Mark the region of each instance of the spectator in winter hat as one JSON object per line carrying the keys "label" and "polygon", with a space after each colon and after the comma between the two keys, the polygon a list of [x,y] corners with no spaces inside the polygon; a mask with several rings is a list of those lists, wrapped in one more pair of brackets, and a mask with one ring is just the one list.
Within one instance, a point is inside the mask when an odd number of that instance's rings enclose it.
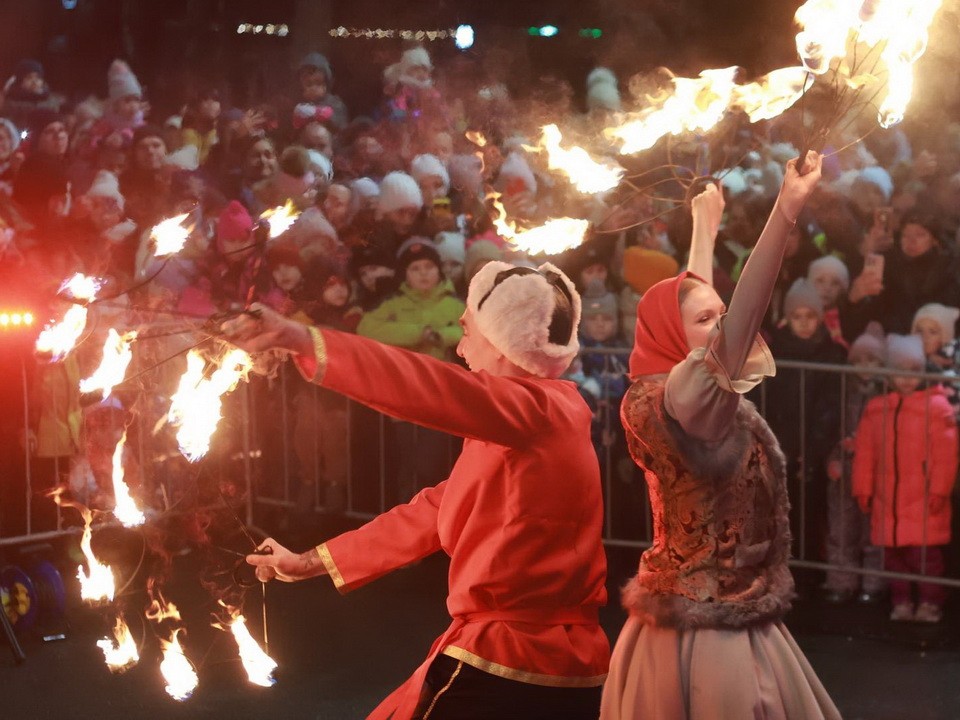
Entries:
{"label": "spectator in winter hat", "polygon": [[464,266],[466,258],[465,245],[465,239],[462,234],[453,232],[439,232],[435,239],[436,248],[441,260],[441,268],[445,277],[452,281],[459,292],[464,279]]}
{"label": "spectator in winter hat", "polygon": [[850,286],[850,279],[849,272],[844,262],[835,256],[829,255],[817,259],[811,262],[808,269],[807,278],[817,291],[823,304],[824,310],[824,323],[833,340],[844,347],[848,347],[842,330],[840,313],[838,307],[840,302],[846,295]]}
{"label": "spectator in winter hat", "polygon": [[454,146],[453,139],[450,133],[446,130],[443,130],[433,133],[429,146],[429,151],[433,156],[437,157],[446,168],[454,152]]}
{"label": "spectator in winter hat", "polygon": [[189,107],[182,121],[182,140],[185,145],[196,147],[198,156],[198,164],[204,164],[212,147],[218,143],[218,126],[222,108],[221,96],[218,90],[214,88],[209,88],[196,97]]}
{"label": "spectator in winter hat", "polygon": [[170,208],[170,184],[172,176],[172,169],[165,166],[167,148],[164,141],[162,129],[148,124],[139,128],[134,132],[131,147],[131,163],[120,178],[121,192],[126,199],[128,216],[144,229],[157,223],[169,215]]}
{"label": "spectator in winter hat", "polygon": [[352,190],[358,197],[358,209],[363,210],[375,210],[379,201],[380,191],[380,186],[374,181],[367,177],[361,177],[351,182],[350,186]]}
{"label": "spectator in winter hat", "polygon": [[69,138],[67,128],[63,118],[52,110],[40,109],[34,113],[31,123],[31,149],[20,170],[15,183],[13,197],[23,209],[26,219],[36,226],[47,228],[56,217],[67,210],[66,199],[68,190],[67,153],[69,146]]}
{"label": "spectator in winter hat", "polygon": [[52,94],[44,77],[44,69],[41,63],[35,60],[26,59],[17,63],[13,76],[8,79],[3,88],[4,99],[3,104],[4,115],[8,117],[19,127],[28,127],[31,114],[40,109],[44,109],[59,112],[64,102],[64,98]]}
{"label": "spectator in winter hat", "polygon": [[218,251],[228,263],[238,263],[246,259],[253,251],[254,240],[253,236],[254,222],[246,208],[239,202],[235,200],[229,203],[219,215],[216,233],[216,243]]}
{"label": "spectator in winter hat", "polygon": [[939,303],[928,303],[917,310],[913,320],[911,332],[920,337],[923,343],[923,349],[928,361],[933,363],[940,369],[948,368],[957,361],[954,345],[956,328],[956,324],[960,316],[960,309],[953,307],[949,307]]}
{"label": "spectator in winter hat", "polygon": [[[337,130],[344,128],[348,121],[347,108],[339,97],[331,93],[333,78],[331,67],[326,57],[317,52],[310,52],[302,60],[298,69],[298,76],[301,92],[300,116],[302,124],[297,128],[297,114],[295,113],[294,128],[299,129],[309,122],[322,122]],[[307,113],[303,106],[312,107],[313,113]]]}
{"label": "spectator in winter hat", "polygon": [[411,162],[411,174],[419,185],[425,205],[430,206],[436,199],[448,197],[450,188],[450,180],[447,170],[442,163],[436,156],[428,154],[415,156]]}
{"label": "spectator in winter hat", "polygon": [[487,264],[494,261],[502,261],[504,253],[501,246],[488,239],[475,239],[467,246],[464,265],[464,280],[468,287],[477,273]]}
{"label": "spectator in winter hat", "polygon": [[332,161],[334,156],[333,139],[330,131],[322,124],[318,122],[309,122],[301,128],[298,136],[299,144],[310,150],[316,151],[325,156],[328,160]]}
{"label": "spectator in winter hat", "polygon": [[391,253],[396,253],[400,245],[411,236],[423,208],[423,197],[416,180],[408,174],[400,172],[392,172],[385,177],[380,187],[380,196],[377,204],[376,213],[378,221],[370,241]]}
{"label": "spectator in winter hat", "polygon": [[285,205],[289,200],[302,209],[312,206],[316,198],[317,175],[313,170],[309,151],[299,146],[290,146],[284,150],[279,159],[279,172],[270,177],[255,184],[252,189],[255,204],[250,208],[256,216],[262,214],[265,210]]}
{"label": "spectator in winter hat", "polygon": [[601,287],[593,286],[587,293],[582,296],[582,311],[581,332],[584,339],[591,345],[610,343],[619,340],[619,304],[615,295]]}
{"label": "spectator in winter hat", "polygon": [[794,282],[787,293],[784,302],[784,314],[790,331],[797,337],[803,340],[808,340],[813,337],[819,328],[823,318],[824,308],[820,295],[815,287],[805,279],[801,278]]}
{"label": "spectator in winter hat", "polygon": [[348,185],[341,183],[332,183],[327,189],[322,204],[323,214],[338,233],[350,223],[357,211],[358,195]]}
{"label": "spectator in winter hat", "polygon": [[395,273],[396,257],[373,245],[353,247],[350,263],[350,272],[357,284],[358,299],[364,311],[370,311],[377,307],[392,293],[396,286],[394,282]]}
{"label": "spectator in winter hat", "polygon": [[422,45],[404,50],[397,70],[398,74],[397,79],[400,84],[420,89],[432,88],[432,73],[433,67],[429,54]]}

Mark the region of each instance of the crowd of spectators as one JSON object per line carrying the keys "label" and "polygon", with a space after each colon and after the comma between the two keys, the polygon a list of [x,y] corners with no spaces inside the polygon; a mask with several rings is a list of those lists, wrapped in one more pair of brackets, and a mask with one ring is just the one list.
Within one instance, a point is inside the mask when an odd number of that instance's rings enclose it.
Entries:
{"label": "crowd of spectators", "polygon": [[[48,87],[40,62],[22,61],[6,85],[0,110],[0,262],[53,290],[76,270],[105,279],[114,302],[102,304],[94,338],[109,326],[151,327],[156,340],[136,346],[141,368],[180,348],[202,322],[261,301],[285,314],[455,362],[466,290],[473,275],[491,259],[536,265],[496,232],[491,196],[496,192],[509,219],[532,227],[559,215],[587,218],[592,226],[583,245],[555,259],[574,280],[584,299],[580,356],[568,373],[595,412],[594,442],[610,488],[607,499],[615,534],[629,534],[642,524],[644,488],[628,455],[618,419],[637,302],[647,288],[683,268],[690,242],[689,176],[712,173],[722,185],[727,205],[715,252],[715,286],[727,298],[772,208],[785,163],[802,143],[805,118],[797,113],[753,126],[735,118],[716,136],[674,142],[667,161],[656,149],[644,165],[623,164],[645,178],[600,196],[579,195],[562,176],[549,171],[536,147],[540,125],[552,121],[597,155],[616,152],[602,133],[624,108],[615,74],[598,67],[584,81],[586,108],[576,108],[573,88],[552,76],[518,103],[496,77],[471,84],[455,69],[436,68],[424,46],[407,46],[383,73],[383,95],[371,116],[355,116],[336,95],[336,77],[325,56],[312,51],[279,83],[294,89],[260,105],[233,108],[222,88],[209,87],[167,118],[154,113],[131,66],[118,59],[106,72],[106,98],[75,99]],[[960,397],[950,384],[870,377],[870,369],[882,366],[957,375],[960,363],[956,326],[960,311],[960,122],[936,121],[877,131],[870,117],[833,132],[825,151],[824,181],[792,234],[764,333],[777,359],[862,366],[863,376],[782,369],[760,401],[787,455],[796,507],[804,497],[806,521],[793,523],[800,553],[837,564],[879,567],[877,546],[884,546],[888,569],[920,571],[921,558],[907,549],[924,546],[923,571],[944,572],[940,547],[949,544]],[[67,474],[76,491],[109,488],[112,415],[159,417],[183,367],[174,362],[151,375],[151,396],[89,404],[74,391],[86,361],[82,352],[62,363],[36,368],[31,445],[47,487]],[[265,452],[294,465],[296,506],[342,509],[346,501],[350,428],[377,432],[370,419],[350,419],[346,403],[285,373],[281,389],[275,377],[261,382],[259,416]],[[448,437],[397,422],[388,428],[392,471],[389,501],[402,501],[443,477],[451,451]],[[151,229],[181,212],[192,229],[187,245],[172,261],[156,260],[151,251]],[[830,572],[825,588],[832,599],[874,598],[882,586],[877,578]],[[300,215],[279,238],[267,238],[260,217],[289,201]],[[917,619],[939,619],[943,593],[922,585]],[[894,583],[895,616],[914,618],[908,587]],[[281,445],[275,434],[281,413],[292,441]],[[903,434],[911,452],[889,455]],[[92,358],[101,343],[86,340]]]}

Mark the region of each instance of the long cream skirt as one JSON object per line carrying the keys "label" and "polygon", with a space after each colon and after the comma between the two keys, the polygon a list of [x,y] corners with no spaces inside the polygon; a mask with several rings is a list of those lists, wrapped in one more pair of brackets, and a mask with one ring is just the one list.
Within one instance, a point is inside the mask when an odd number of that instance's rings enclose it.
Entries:
{"label": "long cream skirt", "polygon": [[603,694],[600,720],[840,720],[840,714],[786,627],[779,621],[739,630],[707,629],[680,630],[644,625],[630,616],[617,640]]}

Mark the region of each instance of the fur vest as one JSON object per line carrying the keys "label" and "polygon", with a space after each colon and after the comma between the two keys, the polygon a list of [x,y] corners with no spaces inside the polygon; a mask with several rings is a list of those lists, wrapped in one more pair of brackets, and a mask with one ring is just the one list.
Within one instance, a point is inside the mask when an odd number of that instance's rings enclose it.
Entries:
{"label": "fur vest", "polygon": [[751,402],[741,397],[733,426],[724,439],[711,444],[691,437],[665,412],[664,378],[635,382],[624,398],[621,413],[632,457],[645,472],[653,513],[654,545],[643,554],[637,576],[630,580],[622,593],[625,608],[646,623],[683,629],[700,627],[739,628],[778,618],[789,609],[795,588],[787,563],[790,545],[785,459],[772,432]]}

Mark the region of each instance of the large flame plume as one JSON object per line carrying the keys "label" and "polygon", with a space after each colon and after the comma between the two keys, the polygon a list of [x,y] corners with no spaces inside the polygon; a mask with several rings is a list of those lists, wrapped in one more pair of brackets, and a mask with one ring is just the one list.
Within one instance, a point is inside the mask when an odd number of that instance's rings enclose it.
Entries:
{"label": "large flame plume", "polygon": [[266,220],[269,226],[269,235],[271,239],[276,239],[290,228],[298,218],[300,214],[292,200],[288,200],[285,205],[266,210],[260,216],[260,220]]}
{"label": "large flame plume", "polygon": [[217,622],[214,626],[224,630],[229,629],[237,644],[241,661],[247,673],[249,681],[254,684],[266,687],[272,686],[275,682],[273,674],[277,667],[277,663],[263,650],[250,634],[243,615],[235,613],[230,613],[234,616],[226,626]]}
{"label": "large flame plume", "polygon": [[86,393],[102,390],[103,399],[108,398],[114,387],[123,381],[126,371],[132,359],[132,344],[138,335],[135,330],[122,335],[111,327],[104,345],[102,359],[100,365],[89,378],[81,380],[80,385],[81,392]]}
{"label": "large flame plume", "polygon": [[226,393],[233,390],[252,368],[252,361],[249,355],[240,349],[232,348],[221,360],[218,367],[208,378],[205,373],[206,362],[199,352],[191,351],[187,358],[187,369],[182,377],[177,391],[171,399],[168,421],[178,427],[177,438],[181,453],[193,463],[208,453],[211,437],[221,418],[221,397]]}
{"label": "large flame plume", "polygon": [[161,639],[163,658],[160,665],[161,672],[166,682],[165,690],[174,700],[183,701],[189,698],[198,685],[198,677],[192,665],[186,656],[178,636],[182,628],[178,628],[173,631],[170,641]]}
{"label": "large flame plume", "polygon": [[501,195],[492,193],[493,205],[498,215],[492,220],[497,233],[516,249],[532,255],[544,254],[555,255],[580,245],[583,241],[589,226],[589,221],[572,218],[551,219],[541,226],[527,230],[517,229],[516,225],[507,219],[507,213],[499,199]]}
{"label": "large flame plume", "polygon": [[140,661],[137,646],[121,613],[117,618],[113,633],[113,639],[105,637],[97,642],[97,646],[103,651],[106,663],[112,672],[122,673]]}
{"label": "large flame plume", "polygon": [[623,168],[611,161],[601,162],[593,159],[585,149],[575,146],[567,150],[561,146],[562,136],[561,132],[556,124],[549,124],[542,128],[541,144],[548,156],[548,167],[552,170],[559,170],[566,174],[579,192],[587,194],[594,194],[609,191],[618,185],[625,172]]}
{"label": "large flame plume", "polygon": [[117,444],[112,459],[112,476],[115,505],[113,512],[122,525],[129,528],[141,525],[145,522],[145,515],[137,506],[130,493],[129,488],[124,480],[123,455],[126,442],[126,432],[124,432]]}
{"label": "large flame plume", "polygon": [[154,256],[158,258],[162,258],[175,254],[183,249],[193,229],[192,225],[184,225],[189,216],[189,212],[163,220],[151,229],[151,236],[155,244]]}
{"label": "large flame plume", "polygon": [[87,561],[89,572],[85,572],[82,565],[78,566],[78,578],[80,582],[82,599],[89,602],[108,602],[114,600],[115,588],[115,581],[111,568],[98,560],[92,550],[92,513],[86,506],[74,501],[64,500],[62,496],[63,488],[61,487],[51,493],[54,500],[60,507],[73,507],[80,513],[84,521],[84,529],[81,537],[80,546]]}
{"label": "large flame plume", "polygon": [[86,305],[95,299],[103,283],[96,278],[77,273],[62,284],[59,290],[59,294],[77,303],[68,308],[64,316],[59,322],[47,325],[39,335],[34,347],[38,353],[48,354],[54,362],[61,360],[72,351],[86,327],[88,312]]}

